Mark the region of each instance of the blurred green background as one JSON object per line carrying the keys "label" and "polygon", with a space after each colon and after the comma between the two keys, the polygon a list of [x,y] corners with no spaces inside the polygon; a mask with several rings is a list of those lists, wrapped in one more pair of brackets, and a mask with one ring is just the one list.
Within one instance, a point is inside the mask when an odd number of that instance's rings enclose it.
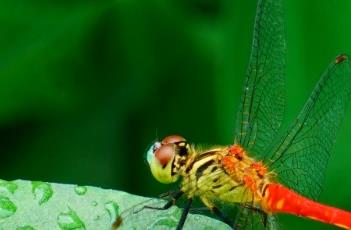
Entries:
{"label": "blurred green background", "polygon": [[[181,134],[193,143],[212,144],[230,144],[233,138],[234,121],[250,51],[256,1],[220,0],[153,0],[147,1],[127,0],[109,1],[53,0],[49,1],[34,0],[30,1],[0,1],[0,113],[1,157],[0,178],[10,180],[20,178],[25,179],[90,185],[116,189],[147,196],[153,196],[168,190],[173,186],[161,185],[153,179],[144,160],[145,151],[155,138],[176,133]],[[285,4],[288,48],[288,55],[286,123],[294,119],[328,63],[338,54],[344,52],[351,53],[351,0],[327,1],[287,0]],[[349,109],[339,133],[326,175],[326,183],[321,198],[322,202],[351,210],[351,181],[349,174],[351,159],[350,143],[351,127],[351,109]],[[285,229],[327,229],[327,226],[293,217],[281,216],[282,223]]]}

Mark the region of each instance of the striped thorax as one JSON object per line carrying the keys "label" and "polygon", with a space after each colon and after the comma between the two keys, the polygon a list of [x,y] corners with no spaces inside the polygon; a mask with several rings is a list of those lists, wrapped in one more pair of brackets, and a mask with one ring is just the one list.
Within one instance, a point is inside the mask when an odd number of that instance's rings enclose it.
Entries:
{"label": "striped thorax", "polygon": [[147,158],[153,176],[159,181],[163,183],[172,183],[177,181],[180,176],[182,178],[181,189],[189,199],[198,195],[207,207],[212,208],[213,201],[218,200],[234,203],[253,203],[258,204],[261,200],[263,196],[265,185],[273,181],[273,173],[268,173],[266,168],[261,162],[257,162],[248,156],[244,149],[237,145],[233,145],[229,147],[219,147],[204,151],[198,150],[193,146],[189,145],[183,137],[179,136],[170,136],[163,139],[161,142],[157,142],[149,149]]}

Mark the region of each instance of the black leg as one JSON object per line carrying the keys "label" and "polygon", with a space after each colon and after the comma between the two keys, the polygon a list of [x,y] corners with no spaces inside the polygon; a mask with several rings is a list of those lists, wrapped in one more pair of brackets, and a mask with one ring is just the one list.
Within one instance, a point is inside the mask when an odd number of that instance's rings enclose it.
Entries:
{"label": "black leg", "polygon": [[263,221],[264,229],[269,229],[267,227],[269,226],[267,224],[268,216],[265,212],[261,212],[262,218],[263,216]]}
{"label": "black leg", "polygon": [[222,212],[216,207],[214,207],[211,209],[213,213],[217,216],[224,222],[230,226],[230,227],[234,229],[234,222],[226,215]]}
{"label": "black leg", "polygon": [[177,193],[173,195],[172,199],[167,202],[164,206],[160,207],[147,206],[143,206],[143,207],[140,211],[144,209],[148,209],[161,210],[165,210],[169,208],[176,203],[176,202],[184,193],[181,191],[177,192]]}
{"label": "black leg", "polygon": [[190,199],[192,198],[188,199],[186,206],[183,209],[183,211],[180,219],[177,226],[176,230],[182,230],[183,227],[188,214],[192,204],[192,199]]}
{"label": "black leg", "polygon": [[[140,212],[144,209],[150,209],[161,210],[165,210],[169,208],[173,205],[174,205],[177,200],[185,193],[181,191],[176,191],[178,192],[169,192],[165,193],[160,196],[162,198],[167,197],[171,197],[173,198],[164,205],[165,206],[160,207],[144,206],[138,210],[134,210],[133,213],[135,214]],[[122,224],[123,220],[121,216],[119,215],[113,224],[112,229],[114,230],[116,229]]]}
{"label": "black leg", "polygon": [[169,191],[159,195],[160,200],[161,199],[170,197],[174,197],[175,195],[179,193],[180,190],[176,190],[178,191]]}

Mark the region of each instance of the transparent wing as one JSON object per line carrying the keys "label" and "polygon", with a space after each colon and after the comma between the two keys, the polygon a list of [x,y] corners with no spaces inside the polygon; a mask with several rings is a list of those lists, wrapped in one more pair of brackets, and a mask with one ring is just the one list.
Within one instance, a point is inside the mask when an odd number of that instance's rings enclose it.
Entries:
{"label": "transparent wing", "polygon": [[[262,211],[259,206],[258,206],[253,203],[254,197],[253,197],[249,200],[245,200],[245,198],[242,200],[240,204],[238,204],[239,209],[238,210],[235,221],[235,227],[237,227],[237,229],[252,230],[260,230],[258,229],[267,230],[271,230],[280,229],[280,228],[279,224],[275,221],[275,216],[268,214]],[[249,188],[245,191],[249,192]],[[242,196],[245,197],[249,198],[249,196]]]}
{"label": "transparent wing", "polygon": [[266,148],[271,142],[276,135],[282,121],[284,109],[284,78],[286,49],[283,17],[282,0],[259,0],[258,3],[254,31],[252,49],[246,78],[244,84],[243,93],[237,117],[235,135],[235,143],[239,144],[251,153],[260,154],[264,154]]}
{"label": "transparent wing", "polygon": [[351,88],[351,65],[350,61],[346,55],[340,55],[327,68],[296,120],[286,134],[273,149],[270,166],[278,175],[280,181],[296,191],[311,198],[317,198],[321,190],[322,183],[324,178],[325,170],[330,154],[331,149],[335,141],[337,132],[345,112],[345,110],[350,98]]}
{"label": "transparent wing", "polygon": [[237,217],[235,222],[236,224],[237,229],[246,230],[272,230],[281,229],[281,226],[277,223],[276,218],[276,216],[271,215],[263,216],[263,214],[259,212],[255,211],[254,211],[249,208],[242,207],[238,213]]}

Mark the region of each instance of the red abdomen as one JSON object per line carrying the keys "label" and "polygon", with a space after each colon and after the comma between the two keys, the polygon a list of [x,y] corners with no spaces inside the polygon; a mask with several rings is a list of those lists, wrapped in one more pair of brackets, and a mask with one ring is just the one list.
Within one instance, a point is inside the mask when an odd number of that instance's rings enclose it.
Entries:
{"label": "red abdomen", "polygon": [[271,213],[287,213],[308,218],[337,226],[343,228],[347,229],[351,229],[351,213],[337,208],[321,204],[304,197],[289,189],[280,184],[268,184],[266,188],[262,202],[262,207],[266,212]]}

